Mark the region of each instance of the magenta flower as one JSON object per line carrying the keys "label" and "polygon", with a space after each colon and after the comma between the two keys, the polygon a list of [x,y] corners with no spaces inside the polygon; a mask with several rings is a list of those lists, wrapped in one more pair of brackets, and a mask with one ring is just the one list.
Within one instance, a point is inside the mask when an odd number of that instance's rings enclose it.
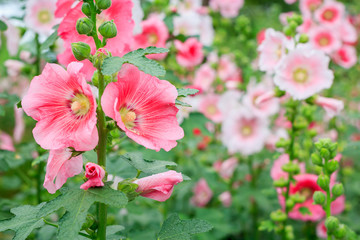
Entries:
{"label": "magenta flower", "polygon": [[188,38],[184,43],[178,40],[175,40],[174,44],[178,52],[176,56],[176,58],[179,64],[184,67],[190,68],[200,64],[203,61],[204,55],[202,48],[202,44],[195,38]]}
{"label": "magenta flower", "polygon": [[152,199],[162,202],[167,200],[171,195],[173,191],[174,186],[183,181],[182,174],[172,170],[165,172],[161,173],[142,178],[133,182],[139,186],[136,190],[141,196]]}
{"label": "magenta flower", "polygon": [[91,86],[87,84],[83,74],[79,73],[83,64],[74,62],[68,65],[67,71],[60,66],[55,64],[47,64],[41,74],[32,80],[29,90],[22,101],[22,106],[26,114],[32,117],[38,122],[33,130],[33,134],[36,141],[40,146],[46,149],[61,149],[71,147],[78,151],[84,151],[91,150],[98,144],[98,134],[96,126],[96,104],[95,99],[91,91]]}
{"label": "magenta flower", "polygon": [[211,199],[213,195],[213,193],[211,189],[209,187],[205,179],[203,178],[199,180],[193,189],[194,196],[191,199],[191,203],[196,206],[199,207],[205,207]]}
{"label": "magenta flower", "polygon": [[176,140],[181,139],[184,135],[182,128],[178,124],[176,116],[178,110],[174,103],[177,96],[177,89],[167,81],[156,78],[139,70],[135,66],[128,64],[124,64],[118,76],[118,81],[110,83],[106,88],[102,97],[101,101],[103,109],[106,115],[114,119],[119,127],[132,139],[139,144],[151,149],[158,151],[162,148],[168,151],[177,145]]}
{"label": "magenta flower", "polygon": [[71,157],[72,153],[69,148],[64,149],[50,150],[50,152],[47,164],[46,171],[45,180],[43,186],[47,189],[49,193],[53,194],[66,182],[67,178],[73,177],[81,172],[83,164],[82,157],[81,155],[75,157]]}
{"label": "magenta flower", "polygon": [[80,186],[80,188],[86,190],[92,187],[100,187],[104,186],[103,179],[105,176],[105,170],[100,166],[94,163],[90,162],[88,162],[85,167],[86,171],[85,173],[85,177],[89,179],[86,182]]}

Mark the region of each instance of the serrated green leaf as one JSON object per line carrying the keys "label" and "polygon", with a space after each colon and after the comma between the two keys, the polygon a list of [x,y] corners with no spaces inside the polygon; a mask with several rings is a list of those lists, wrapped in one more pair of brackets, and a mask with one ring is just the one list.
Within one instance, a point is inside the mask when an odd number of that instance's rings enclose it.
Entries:
{"label": "serrated green leaf", "polygon": [[302,215],[312,215],[312,214],[309,209],[310,208],[305,207],[301,207],[300,206],[299,211]]}
{"label": "serrated green leaf", "polygon": [[8,29],[7,25],[4,21],[0,20],[0,31],[6,31]]}
{"label": "serrated green leaf", "polygon": [[213,228],[207,221],[196,219],[185,220],[181,220],[177,214],[172,214],[169,218],[165,220],[161,229],[158,236],[158,240],[190,240],[192,235],[209,231]]}
{"label": "serrated green leaf", "polygon": [[39,217],[46,216],[62,207],[66,209],[67,211],[59,221],[58,239],[76,239],[77,235],[86,219],[87,213],[92,204],[99,202],[119,208],[124,207],[127,203],[127,199],[124,193],[111,189],[107,184],[105,187],[99,188],[91,188],[85,191],[81,189],[62,189],[62,194],[42,207],[37,215]]}
{"label": "serrated green leaf", "polygon": [[263,221],[260,223],[259,230],[261,231],[265,231],[272,232],[275,228],[276,227],[275,223],[269,220],[265,220],[267,221]]}
{"label": "serrated green leaf", "polygon": [[180,106],[189,107],[193,107],[187,103],[181,101],[177,99],[176,98],[175,103],[176,105]]}
{"label": "serrated green leaf", "polygon": [[110,225],[112,226],[108,226],[106,232],[106,239],[109,240],[118,240],[124,238],[120,232],[124,230],[125,229],[124,226],[118,225]]}
{"label": "serrated green leaf", "polygon": [[178,96],[179,97],[185,97],[191,95],[193,95],[199,92],[199,90],[198,89],[186,88],[177,88]]}
{"label": "serrated green leaf", "polygon": [[141,153],[135,152],[137,153],[127,153],[119,157],[123,160],[124,160],[130,164],[137,169],[147,174],[155,174],[163,172],[169,171],[168,166],[177,166],[177,164],[173,162],[156,160],[152,160],[144,159]]}
{"label": "serrated green leaf", "polygon": [[47,49],[53,45],[58,38],[59,38],[57,28],[58,30],[59,25],[57,25],[52,28],[56,30],[42,43],[40,48],[41,50],[42,51]]}
{"label": "serrated green leaf", "polygon": [[129,63],[135,65],[140,70],[144,72],[153,76],[157,76],[157,77],[165,75],[166,72],[163,66],[162,66],[157,62],[153,60],[146,58],[146,55],[153,54],[161,53],[165,53],[170,50],[163,48],[149,47],[145,48],[147,49],[141,49],[141,48],[126,54],[122,57],[110,57],[105,59],[102,66],[102,73],[105,75],[111,75],[119,71],[124,63]]}
{"label": "serrated green leaf", "polygon": [[30,233],[35,229],[43,226],[44,224],[43,220],[37,216],[38,211],[43,207],[45,203],[41,203],[40,205],[34,206],[27,205],[11,209],[10,211],[16,216],[10,219],[6,220],[0,221],[0,232],[7,230],[11,230],[15,231],[15,235],[13,240],[25,240]]}

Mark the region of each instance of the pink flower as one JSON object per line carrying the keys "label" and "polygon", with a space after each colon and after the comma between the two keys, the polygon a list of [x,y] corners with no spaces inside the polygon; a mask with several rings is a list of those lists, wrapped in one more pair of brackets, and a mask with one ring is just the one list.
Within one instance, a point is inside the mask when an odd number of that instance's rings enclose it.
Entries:
{"label": "pink flower", "polygon": [[203,96],[200,101],[199,108],[199,112],[203,113],[206,117],[216,123],[217,123],[221,122],[223,118],[222,113],[218,105],[220,98],[220,96],[218,95],[213,94],[209,94],[204,96]]}
{"label": "pink flower", "polygon": [[320,96],[317,96],[314,103],[324,108],[329,118],[331,118],[340,114],[344,107],[344,105],[343,101],[332,98],[328,98]]}
{"label": "pink flower", "polygon": [[[113,20],[117,27],[117,36],[107,40],[106,49],[114,56],[121,56],[130,50],[130,45],[133,41],[133,32],[134,23],[132,19],[132,4],[131,0],[112,0],[112,4],[111,7],[105,10],[99,15],[97,15],[97,26],[99,26],[106,21]],[[79,18],[85,17],[81,10],[82,4],[78,4],[73,8],[69,10],[69,11],[60,24],[58,31],[58,34],[64,42],[64,52],[58,55],[58,59],[59,63],[66,65],[76,60],[72,53],[71,47],[71,43],[80,41],[89,44],[92,50],[91,54],[94,54],[96,49],[95,44],[92,38],[85,35],[78,34],[76,30],[76,23]],[[81,71],[86,74],[86,79],[90,80],[93,74],[96,69],[94,68],[89,60],[83,60],[84,67]],[[102,41],[102,37],[100,34],[99,37]]]}
{"label": "pink flower", "polygon": [[26,12],[24,20],[27,26],[37,33],[45,35],[49,35],[53,32],[52,28],[61,21],[55,18],[54,14],[56,7],[56,0],[28,0],[26,3]]}
{"label": "pink flower", "polygon": [[147,198],[153,199],[157,201],[163,202],[167,200],[171,195],[173,191],[174,186],[183,181],[182,174],[172,170],[165,172],[161,173],[142,178],[134,181],[138,186],[136,191],[141,193],[140,195]]}
{"label": "pink flower", "polygon": [[14,142],[19,143],[21,140],[23,136],[25,128],[25,125],[23,117],[23,110],[19,108],[18,109],[16,105],[14,106],[15,124],[15,125],[13,133],[14,138]]}
{"label": "pink flower", "polygon": [[331,87],[334,78],[333,73],[328,67],[330,59],[323,53],[317,50],[305,47],[298,47],[287,55],[282,61],[275,73],[274,82],[280,89],[289,93],[294,99],[303,100],[319,92],[324,89]]}
{"label": "pink flower", "polygon": [[325,220],[317,224],[316,229],[316,231],[317,237],[325,239],[327,238],[327,230],[325,226]]}
{"label": "pink flower", "polygon": [[224,121],[222,127],[222,134],[221,138],[223,143],[228,149],[229,153],[234,153],[239,152],[244,155],[249,155],[261,151],[264,146],[266,138],[269,134],[268,124],[266,118],[260,118],[255,115],[251,112],[244,108],[239,108],[229,114]]}
{"label": "pink flower", "polygon": [[282,13],[279,15],[279,19],[282,25],[287,26],[288,24],[287,18],[290,17],[291,17],[295,14],[294,13],[293,11],[289,12],[286,12]]}
{"label": "pink flower", "polygon": [[321,24],[325,24],[333,26],[339,23],[340,23],[344,16],[345,12],[345,8],[343,4],[339,2],[335,1],[326,1],[320,8],[315,11],[315,19]]}
{"label": "pink flower", "polygon": [[10,77],[16,77],[20,75],[21,71],[25,64],[22,62],[17,60],[9,59],[4,62],[4,66],[7,68],[7,72]]}
{"label": "pink flower", "polygon": [[[142,32],[134,37],[133,49],[144,48],[151,46],[155,46],[161,48],[165,48],[166,41],[169,37],[169,33],[167,28],[164,22],[156,15],[152,15],[146,20],[141,23],[142,28]],[[165,58],[167,54],[165,53],[163,54],[159,54],[149,55],[148,58],[160,60]]]}
{"label": "pink flower", "polygon": [[315,48],[323,51],[328,54],[329,54],[337,50],[341,47],[341,41],[339,33],[335,31],[332,28],[328,27],[321,26],[317,26],[310,29],[309,34],[310,40],[309,40],[311,45]]}
{"label": "pink flower", "polygon": [[45,179],[43,186],[47,189],[49,193],[54,194],[56,190],[61,188],[68,178],[72,177],[78,174],[82,171],[83,164],[81,155],[75,157],[71,157],[72,153],[69,148],[64,149],[50,150],[48,161],[47,163]]}
{"label": "pink flower", "polygon": [[0,149],[8,151],[12,151],[14,152],[15,150],[11,136],[5,133],[0,131]]}
{"label": "pink flower", "polygon": [[228,191],[226,191],[219,195],[219,199],[225,208],[226,207],[230,207],[232,203],[232,197],[230,192]]}
{"label": "pink flower", "polygon": [[174,44],[178,52],[177,51],[176,59],[181,66],[189,68],[193,67],[200,64],[203,61],[204,55],[202,48],[202,44],[195,38],[188,38],[183,44],[180,40],[175,40]]}
{"label": "pink flower", "polygon": [[86,171],[85,173],[85,177],[89,179],[86,182],[80,186],[80,188],[86,190],[92,187],[100,187],[104,186],[103,179],[105,176],[105,170],[100,166],[94,163],[88,162],[85,167]]}
{"label": "pink flower", "polygon": [[200,68],[196,71],[195,76],[195,78],[193,83],[194,87],[202,89],[200,90],[205,92],[209,90],[211,86],[215,79],[216,75],[216,74],[215,70],[211,68],[208,64],[204,64],[200,66]]}
{"label": "pink flower", "polygon": [[230,78],[235,75],[238,70],[237,67],[232,58],[232,56],[228,55],[222,55],[219,61],[218,70],[218,74],[221,80],[225,82],[226,81]]}
{"label": "pink flower", "polygon": [[184,135],[182,128],[178,124],[176,116],[178,110],[174,103],[177,96],[177,89],[167,81],[156,78],[139,70],[135,66],[128,64],[124,64],[118,76],[118,81],[110,83],[106,88],[102,97],[101,101],[103,109],[106,115],[114,119],[119,127],[132,139],[139,144],[151,149],[158,151],[162,148],[168,151],[177,145],[176,140],[181,139]]}
{"label": "pink flower", "polygon": [[81,1],[73,0],[57,0],[56,5],[55,17],[60,18],[64,17],[68,12],[71,8],[75,7]]}
{"label": "pink flower", "polygon": [[[274,180],[278,180],[282,178],[283,179],[287,180],[288,178],[288,173],[283,171],[282,168],[283,165],[289,162],[289,155],[287,154],[281,154],[278,159],[274,161],[273,165],[270,172],[271,178]],[[305,173],[305,164],[303,163],[299,163],[300,168],[300,172],[301,174]]]}
{"label": "pink flower", "polygon": [[298,1],[296,0],[286,0],[284,1],[288,4],[293,4]]}
{"label": "pink flower", "polygon": [[347,45],[344,45],[332,54],[332,58],[334,61],[334,62],[343,67],[347,69],[348,69],[354,66],[357,62],[357,55],[355,47]]}
{"label": "pink flower", "polygon": [[213,193],[209,187],[205,179],[203,178],[201,179],[200,179],[193,189],[194,196],[191,199],[191,203],[196,206],[199,207],[205,207],[211,199],[213,195]]}
{"label": "pink flower", "polygon": [[69,64],[66,72],[61,66],[54,64],[47,64],[44,69],[41,75],[34,78],[31,82],[29,90],[22,101],[22,106],[26,114],[38,121],[33,131],[34,138],[41,147],[47,149],[62,149],[68,147],[72,147],[78,151],[83,151],[92,150],[98,144],[98,134],[96,126],[96,102],[91,90],[91,86],[87,84],[83,74],[79,73],[83,64],[74,62]]}
{"label": "pink flower", "polygon": [[[20,37],[20,33],[19,29],[14,26],[11,22],[6,19],[2,17],[0,17],[0,20],[4,21],[6,24],[8,28],[4,33],[5,37],[6,37],[7,41],[6,40],[7,49],[10,55],[13,56],[17,54],[19,47]],[[0,40],[0,47],[1,45],[1,38]]]}
{"label": "pink flower", "polygon": [[337,31],[338,31],[342,41],[346,44],[352,45],[356,45],[358,38],[358,34],[353,24],[351,23],[349,18],[345,18],[337,27]]}
{"label": "pink flower", "polygon": [[221,162],[219,162],[217,167],[215,168],[219,173],[219,174],[223,179],[227,180],[231,178],[238,164],[237,158],[233,157]]}
{"label": "pink flower", "polygon": [[291,40],[287,39],[285,35],[270,28],[265,31],[265,39],[258,48],[259,54],[259,67],[261,71],[273,72],[278,65],[280,61],[285,55],[286,49],[292,48],[293,44]]}
{"label": "pink flower", "polygon": [[244,0],[210,0],[210,6],[213,10],[218,11],[220,11],[221,15],[226,18],[232,18],[237,16],[244,3]]}
{"label": "pink flower", "polygon": [[308,16],[313,12],[320,7],[323,2],[323,0],[300,0],[299,5],[300,9],[303,14],[303,15]]}

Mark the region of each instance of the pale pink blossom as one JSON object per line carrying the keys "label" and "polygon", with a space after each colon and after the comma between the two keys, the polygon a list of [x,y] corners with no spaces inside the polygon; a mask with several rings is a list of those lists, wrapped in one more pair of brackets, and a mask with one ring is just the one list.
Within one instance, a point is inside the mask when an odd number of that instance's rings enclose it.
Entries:
{"label": "pale pink blossom", "polygon": [[337,50],[341,47],[341,41],[340,36],[333,28],[321,26],[317,26],[310,29],[309,34],[309,41],[311,45],[315,48],[323,51],[328,54],[329,54]]}
{"label": "pale pink blossom", "polygon": [[[0,20],[4,21],[7,26],[8,27],[6,31],[3,32],[7,40],[6,42],[6,46],[9,53],[12,56],[16,55],[18,51],[19,47],[20,37],[20,33],[19,29],[14,26],[11,22],[6,19],[2,17],[0,17]],[[0,47],[1,45],[1,38],[0,40]]]}
{"label": "pale pink blossom", "polygon": [[284,1],[288,4],[293,4],[298,1],[296,0],[286,0]]}
{"label": "pale pink blossom", "polygon": [[223,118],[221,109],[219,108],[218,104],[220,99],[220,95],[212,94],[207,94],[209,95],[202,96],[200,100],[199,107],[199,112],[203,113],[205,116],[206,117],[216,123],[217,123],[221,122]]}
{"label": "pale pink blossom", "polygon": [[238,71],[237,68],[236,64],[234,63],[233,56],[229,55],[222,55],[218,63],[218,75],[221,80],[225,82],[226,81],[233,75]]}
{"label": "pale pink blossom", "polygon": [[[106,49],[115,56],[122,56],[130,50],[130,46],[133,41],[133,32],[134,23],[132,19],[132,4],[131,0],[112,0],[111,7],[101,12],[101,14],[97,15],[97,26],[99,26],[106,21],[113,20],[117,27],[117,36],[107,40]],[[59,25],[58,34],[64,42],[64,51],[58,55],[58,59],[59,63],[66,65],[76,60],[71,49],[71,43],[80,41],[88,44],[91,48],[91,53],[94,54],[96,50],[95,44],[93,39],[85,35],[80,35],[76,30],[76,23],[79,18],[86,17],[81,10],[81,4],[77,4],[74,8],[70,9],[67,14]],[[95,70],[96,70],[90,61],[86,59],[81,62],[85,65],[82,71],[86,75],[86,79],[90,80]],[[99,37],[102,41],[102,37],[100,34]]]}
{"label": "pale pink blossom", "polygon": [[193,189],[194,196],[191,199],[191,203],[196,206],[199,207],[204,207],[208,204],[211,199],[213,195],[213,193],[209,186],[208,185],[207,181],[203,178],[199,180]]}
{"label": "pale pink blossom", "polygon": [[337,27],[337,30],[340,36],[342,41],[347,44],[352,45],[356,45],[358,38],[358,34],[354,25],[351,23],[349,18],[345,18]]}
{"label": "pale pink blossom", "polygon": [[317,9],[321,6],[324,0],[300,0],[299,5],[301,11],[303,15],[308,16],[310,15]]}
{"label": "pale pink blossom", "polygon": [[36,58],[31,56],[31,52],[29,51],[23,50],[21,51],[19,56],[21,60],[27,63],[30,63],[31,64],[35,62]]}
{"label": "pale pink blossom", "polygon": [[236,90],[228,90],[221,95],[219,101],[217,105],[218,109],[220,109],[221,113],[222,113],[223,119],[227,118],[230,113],[235,109],[240,108],[242,107],[240,101],[243,95],[240,91]]}
{"label": "pale pink blossom", "polygon": [[75,0],[57,0],[56,4],[55,17],[60,18],[64,17],[68,12],[71,8],[75,7],[81,1]]}
{"label": "pale pink blossom", "polygon": [[1,132],[0,130],[0,149],[8,151],[15,151],[15,150],[11,136],[4,132]]}
{"label": "pale pink blossom", "polygon": [[83,164],[81,155],[72,157],[72,153],[69,148],[62,149],[50,150],[48,161],[47,163],[45,179],[43,186],[47,189],[49,193],[54,194],[57,190],[61,188],[63,184],[68,180],[66,179],[81,173]]}
{"label": "pale pink blossom", "polygon": [[192,11],[196,11],[200,8],[202,7],[202,0],[171,0],[170,3],[170,5],[175,6],[180,13]]}
{"label": "pale pink blossom", "polygon": [[[271,178],[275,181],[276,180],[283,179],[287,180],[288,178],[288,173],[283,171],[282,168],[283,165],[289,163],[289,155],[284,153],[285,154],[280,155],[274,162],[272,167],[270,173]],[[299,163],[300,170],[300,174],[304,174],[306,172],[305,169],[305,164],[303,163]],[[296,160],[295,162],[297,162]]]}
{"label": "pale pink blossom", "polygon": [[315,100],[315,104],[320,106],[320,107],[324,108],[329,118],[331,118],[340,114],[344,107],[344,105],[343,101],[336,99],[332,98],[328,98],[320,96],[317,96]]}
{"label": "pale pink blossom", "polygon": [[303,22],[297,29],[298,32],[301,33],[308,33],[313,26],[314,28],[315,22],[313,20],[311,16],[303,16]]}
{"label": "pale pink blossom", "polygon": [[292,11],[290,12],[286,12],[282,13],[279,15],[279,19],[282,25],[287,26],[288,24],[287,18],[288,20],[288,18],[293,16],[294,14],[294,12]]}
{"label": "pale pink blossom", "polygon": [[281,109],[278,116],[275,120],[275,126],[280,127],[278,128],[283,128],[288,129],[292,127],[292,124],[291,123],[285,115],[285,109]]}
{"label": "pale pink blossom", "polygon": [[244,108],[238,108],[229,114],[225,119],[222,126],[222,134],[221,138],[223,143],[228,149],[229,153],[234,153],[238,152],[244,155],[249,155],[261,151],[265,144],[265,140],[269,134],[268,123],[265,118],[260,118],[255,115]]}
{"label": "pale pink blossom", "polygon": [[93,187],[100,187],[104,186],[103,179],[105,176],[105,170],[100,166],[94,163],[90,162],[88,162],[85,167],[85,176],[88,180],[83,184],[79,187],[82,189],[86,190]]}
{"label": "pale pink blossom", "polygon": [[49,35],[53,32],[52,28],[61,21],[55,17],[54,13],[56,9],[56,0],[28,0],[26,3],[26,12],[24,20],[25,24],[31,29],[37,33],[45,35]]}
{"label": "pale pink blossom", "polygon": [[[144,48],[151,46],[153,46],[161,48],[165,48],[166,41],[169,37],[169,33],[167,27],[164,22],[160,18],[160,17],[156,15],[152,15],[146,20],[141,23],[142,28],[142,32],[138,35],[134,36],[133,49]],[[161,54],[154,54],[146,56],[151,59],[161,60],[165,58],[167,54],[163,53]]]}
{"label": "pale pink blossom", "polygon": [[320,222],[319,222],[316,227],[316,231],[317,237],[325,239],[327,238],[327,230],[325,226],[325,220]]}
{"label": "pale pink blossom", "polygon": [[22,102],[22,106],[26,114],[38,121],[33,131],[34,138],[40,146],[46,149],[61,149],[71,147],[78,151],[83,151],[92,150],[98,144],[98,134],[96,124],[96,102],[91,90],[91,86],[87,84],[84,75],[80,73],[82,67],[81,63],[74,62],[68,65],[67,71],[60,66],[55,64],[47,64],[44,69],[41,75],[35,77],[31,82],[30,87]]}
{"label": "pale pink blossom", "polygon": [[244,4],[244,0],[210,0],[210,7],[214,10],[216,11],[220,11],[221,15],[226,18],[231,18],[235,17],[239,14],[239,10],[241,9]]}
{"label": "pale pink blossom", "polygon": [[324,24],[329,25],[333,27],[334,25],[339,24],[344,17],[345,13],[345,8],[343,4],[339,2],[335,1],[326,1],[321,7],[316,10],[314,15],[316,20],[321,24]]}
{"label": "pale pink blossom", "polygon": [[356,64],[358,59],[357,57],[357,53],[355,47],[347,45],[344,45],[332,54],[332,58],[334,61],[334,62],[343,67],[347,69],[351,68],[352,67]]}
{"label": "pale pink blossom", "polygon": [[19,143],[21,140],[23,136],[25,128],[25,125],[23,117],[23,110],[15,105],[14,107],[15,123],[14,131],[13,132],[14,142]]}
{"label": "pale pink blossom", "polygon": [[173,191],[174,186],[183,181],[182,173],[178,173],[175,171],[171,170],[166,172],[165,172],[138,179],[139,180],[133,181],[139,186],[136,190],[141,196],[152,199],[162,202],[167,200],[171,195]]}
{"label": "pale pink blossom", "polygon": [[194,87],[199,88],[203,91],[205,92],[209,91],[210,88],[216,77],[216,73],[214,69],[210,67],[210,65],[206,64],[201,65],[200,68],[196,71],[195,76],[193,83]]}
{"label": "pale pink blossom", "polygon": [[332,71],[328,67],[330,59],[321,51],[305,47],[299,47],[294,50],[289,52],[289,53],[282,61],[275,73],[274,82],[280,89],[289,93],[294,99],[303,100],[319,92],[324,89],[330,88],[332,84],[334,76]]}
{"label": "pale pink blossom", "polygon": [[179,64],[184,67],[190,68],[200,64],[203,61],[204,55],[202,48],[202,44],[195,38],[190,38],[183,42],[177,40],[176,39],[174,43],[177,51],[176,59]]}
{"label": "pale pink blossom", "polygon": [[259,54],[259,67],[261,71],[272,72],[276,69],[281,59],[283,59],[286,54],[286,50],[292,48],[292,41],[288,39],[283,33],[275,31],[274,29],[268,28],[265,33],[265,38],[258,48]]}
{"label": "pale pink blossom", "polygon": [[223,179],[227,180],[231,178],[238,164],[237,158],[236,157],[232,157],[222,162],[217,162],[217,166],[216,164],[214,167],[219,174]]}
{"label": "pale pink blossom", "polygon": [[232,203],[232,197],[230,192],[228,191],[226,191],[219,195],[219,199],[225,208],[226,207],[230,207]]}
{"label": "pale pink blossom", "polygon": [[118,81],[110,83],[105,90],[101,100],[102,106],[105,114],[115,120],[117,124],[126,134],[130,138],[139,144],[151,149],[158,151],[162,148],[168,151],[177,145],[176,140],[180,139],[185,135],[182,129],[178,124],[176,116],[178,110],[175,104],[175,100],[178,94],[176,88],[167,81],[162,80],[138,70],[135,66],[128,64],[124,64],[118,76]]}
{"label": "pale pink blossom", "polygon": [[21,71],[25,64],[22,62],[17,60],[11,59],[9,59],[4,62],[4,66],[7,68],[7,72],[10,77],[16,77],[20,75],[21,73]]}

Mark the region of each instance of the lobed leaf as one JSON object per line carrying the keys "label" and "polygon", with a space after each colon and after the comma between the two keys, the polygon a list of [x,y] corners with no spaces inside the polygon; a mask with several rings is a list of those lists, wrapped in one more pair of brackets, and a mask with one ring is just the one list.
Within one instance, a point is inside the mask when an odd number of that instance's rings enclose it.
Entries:
{"label": "lobed leaf", "polygon": [[3,21],[1,19],[0,22],[0,31],[6,31],[8,28],[7,24]]}
{"label": "lobed leaf", "polygon": [[177,88],[178,96],[179,97],[185,97],[191,95],[193,95],[199,92],[199,90],[198,89],[186,88]]}

